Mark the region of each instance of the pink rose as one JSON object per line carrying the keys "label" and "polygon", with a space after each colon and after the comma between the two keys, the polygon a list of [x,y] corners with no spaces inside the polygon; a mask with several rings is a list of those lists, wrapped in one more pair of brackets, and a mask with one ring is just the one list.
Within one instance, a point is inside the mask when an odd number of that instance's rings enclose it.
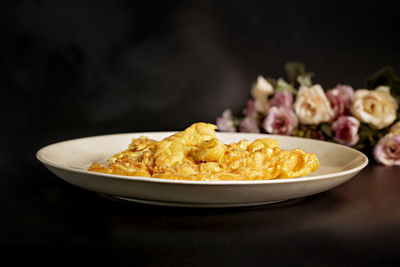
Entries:
{"label": "pink rose", "polygon": [[217,124],[219,130],[227,132],[236,132],[236,129],[234,125],[232,112],[230,109],[226,109],[222,114],[222,116],[217,118],[216,120],[216,124]]}
{"label": "pink rose", "polygon": [[334,89],[330,90],[326,93],[326,95],[329,101],[334,114],[333,121],[337,118],[342,115],[350,115],[350,109],[351,101],[354,95],[354,91],[352,87],[347,85],[342,85],[338,84]]}
{"label": "pink rose", "polygon": [[287,90],[283,90],[285,91],[282,91],[275,93],[274,97],[270,100],[269,104],[269,108],[274,107],[283,107],[289,109],[293,109],[293,95]]}
{"label": "pink rose", "polygon": [[355,117],[349,116],[340,116],[337,120],[333,122],[332,127],[332,128],[335,132],[335,138],[338,143],[349,146],[354,146],[359,140],[358,130],[360,125],[360,123]]}
{"label": "pink rose", "polygon": [[246,118],[247,117],[257,117],[257,113],[258,113],[255,107],[255,101],[253,100],[248,100],[247,103],[246,108],[242,109],[244,110],[242,111]]}
{"label": "pink rose", "polygon": [[259,133],[260,131],[257,121],[254,118],[250,117],[245,117],[240,123],[239,127],[239,131],[242,132],[255,133]]}
{"label": "pink rose", "polygon": [[392,133],[388,133],[378,141],[373,150],[373,155],[375,159],[377,162],[387,166],[393,166],[395,165],[400,166],[400,135]]}
{"label": "pink rose", "polygon": [[298,125],[298,121],[297,117],[293,111],[284,107],[279,107],[274,106],[269,109],[269,114],[265,119],[263,123],[263,127],[267,132],[272,134],[291,135],[294,128]]}

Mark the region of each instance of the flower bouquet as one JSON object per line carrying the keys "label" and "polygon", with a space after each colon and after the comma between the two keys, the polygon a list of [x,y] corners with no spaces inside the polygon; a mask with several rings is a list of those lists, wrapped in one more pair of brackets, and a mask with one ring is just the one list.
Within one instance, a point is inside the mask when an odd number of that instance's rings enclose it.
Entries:
{"label": "flower bouquet", "polygon": [[399,110],[400,90],[400,81],[394,74],[391,68],[384,68],[378,71],[367,83],[367,89],[359,89],[355,90],[349,85],[338,84],[335,88],[325,90],[318,84],[312,84],[311,78],[313,74],[306,72],[303,64],[291,62],[285,66],[288,76],[288,82],[281,78],[277,80],[260,76],[251,88],[251,97],[248,101],[242,116],[234,116],[230,109],[226,109],[216,121],[219,130],[231,132],[237,131],[258,133],[263,132],[282,135],[289,135],[330,141],[353,147],[370,155],[379,163],[389,166],[400,165],[400,114]]}

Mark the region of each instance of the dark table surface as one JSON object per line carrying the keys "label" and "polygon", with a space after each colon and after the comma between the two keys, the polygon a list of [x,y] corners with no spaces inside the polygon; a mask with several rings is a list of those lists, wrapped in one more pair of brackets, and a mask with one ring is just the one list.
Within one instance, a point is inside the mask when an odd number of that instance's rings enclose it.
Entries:
{"label": "dark table surface", "polygon": [[51,173],[37,162],[29,167],[9,173],[9,180],[2,179],[2,229],[0,239],[3,256],[12,258],[13,262],[22,262],[48,264],[53,266],[90,264],[117,266],[212,266],[217,265],[232,266],[291,266],[375,266],[400,264],[400,169],[369,164],[363,171],[346,183],[329,191],[308,197],[269,205],[241,208],[206,209],[162,207],[114,201],[64,182]]}

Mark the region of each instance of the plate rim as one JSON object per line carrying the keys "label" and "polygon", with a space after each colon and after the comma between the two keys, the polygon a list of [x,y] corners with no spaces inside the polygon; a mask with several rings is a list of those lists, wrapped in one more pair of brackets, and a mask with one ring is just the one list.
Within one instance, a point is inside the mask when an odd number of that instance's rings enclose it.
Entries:
{"label": "plate rim", "polygon": [[247,180],[243,181],[239,180],[211,181],[204,181],[182,180],[156,178],[150,177],[130,176],[93,172],[91,171],[67,167],[63,165],[49,160],[43,157],[44,151],[50,147],[58,145],[62,143],[71,142],[81,140],[114,136],[123,135],[138,135],[161,134],[173,134],[178,131],[158,131],[156,132],[132,132],[111,134],[99,135],[77,138],[56,142],[45,146],[39,149],[36,153],[36,157],[42,164],[67,171],[90,175],[105,177],[115,179],[129,180],[139,182],[163,183],[174,184],[199,185],[215,186],[216,185],[243,185],[266,184],[275,184],[301,182],[329,179],[355,173],[360,171],[368,165],[369,161],[368,157],[363,153],[353,148],[343,145],[327,141],[290,136],[266,134],[264,133],[245,133],[237,132],[233,133],[229,132],[216,132],[217,136],[218,134],[231,135],[244,134],[248,136],[257,136],[264,135],[268,138],[285,138],[307,140],[313,142],[328,144],[341,147],[341,148],[352,151],[361,156],[363,160],[361,164],[356,167],[349,170],[338,172],[314,176],[309,176],[294,178],[259,180]]}
{"label": "plate rim", "polygon": [[175,202],[155,200],[143,199],[137,198],[125,197],[113,195],[109,195],[101,193],[98,193],[100,196],[117,201],[120,201],[129,203],[144,204],[149,205],[170,207],[187,208],[229,208],[248,207],[266,205],[272,205],[291,200],[292,199],[272,201],[258,202],[226,203],[214,203],[192,202]]}

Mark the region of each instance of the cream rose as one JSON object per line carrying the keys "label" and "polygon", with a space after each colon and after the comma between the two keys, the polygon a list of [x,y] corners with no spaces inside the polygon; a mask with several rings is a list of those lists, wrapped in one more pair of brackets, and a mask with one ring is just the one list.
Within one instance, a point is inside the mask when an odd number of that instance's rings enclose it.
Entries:
{"label": "cream rose", "polygon": [[351,111],[354,116],[358,118],[361,122],[369,124],[372,127],[379,129],[385,128],[394,122],[396,118],[396,113],[398,105],[395,99],[391,96],[389,91],[389,87],[385,86],[380,86],[374,90],[370,90],[360,89],[355,92],[351,107]]}
{"label": "cream rose", "polygon": [[394,134],[400,135],[400,121],[396,122],[390,129],[390,132]]}
{"label": "cream rose", "polygon": [[258,76],[256,84],[252,87],[251,92],[251,94],[255,101],[254,104],[255,109],[259,112],[264,113],[262,114],[267,114],[268,108],[268,97],[273,94],[274,90],[273,86],[263,77],[262,76]]}
{"label": "cream rose", "polygon": [[317,84],[310,87],[301,86],[297,94],[296,100],[294,106],[295,111],[299,119],[302,124],[319,124],[323,122],[328,122],[333,118],[334,114],[329,102],[321,86]]}

